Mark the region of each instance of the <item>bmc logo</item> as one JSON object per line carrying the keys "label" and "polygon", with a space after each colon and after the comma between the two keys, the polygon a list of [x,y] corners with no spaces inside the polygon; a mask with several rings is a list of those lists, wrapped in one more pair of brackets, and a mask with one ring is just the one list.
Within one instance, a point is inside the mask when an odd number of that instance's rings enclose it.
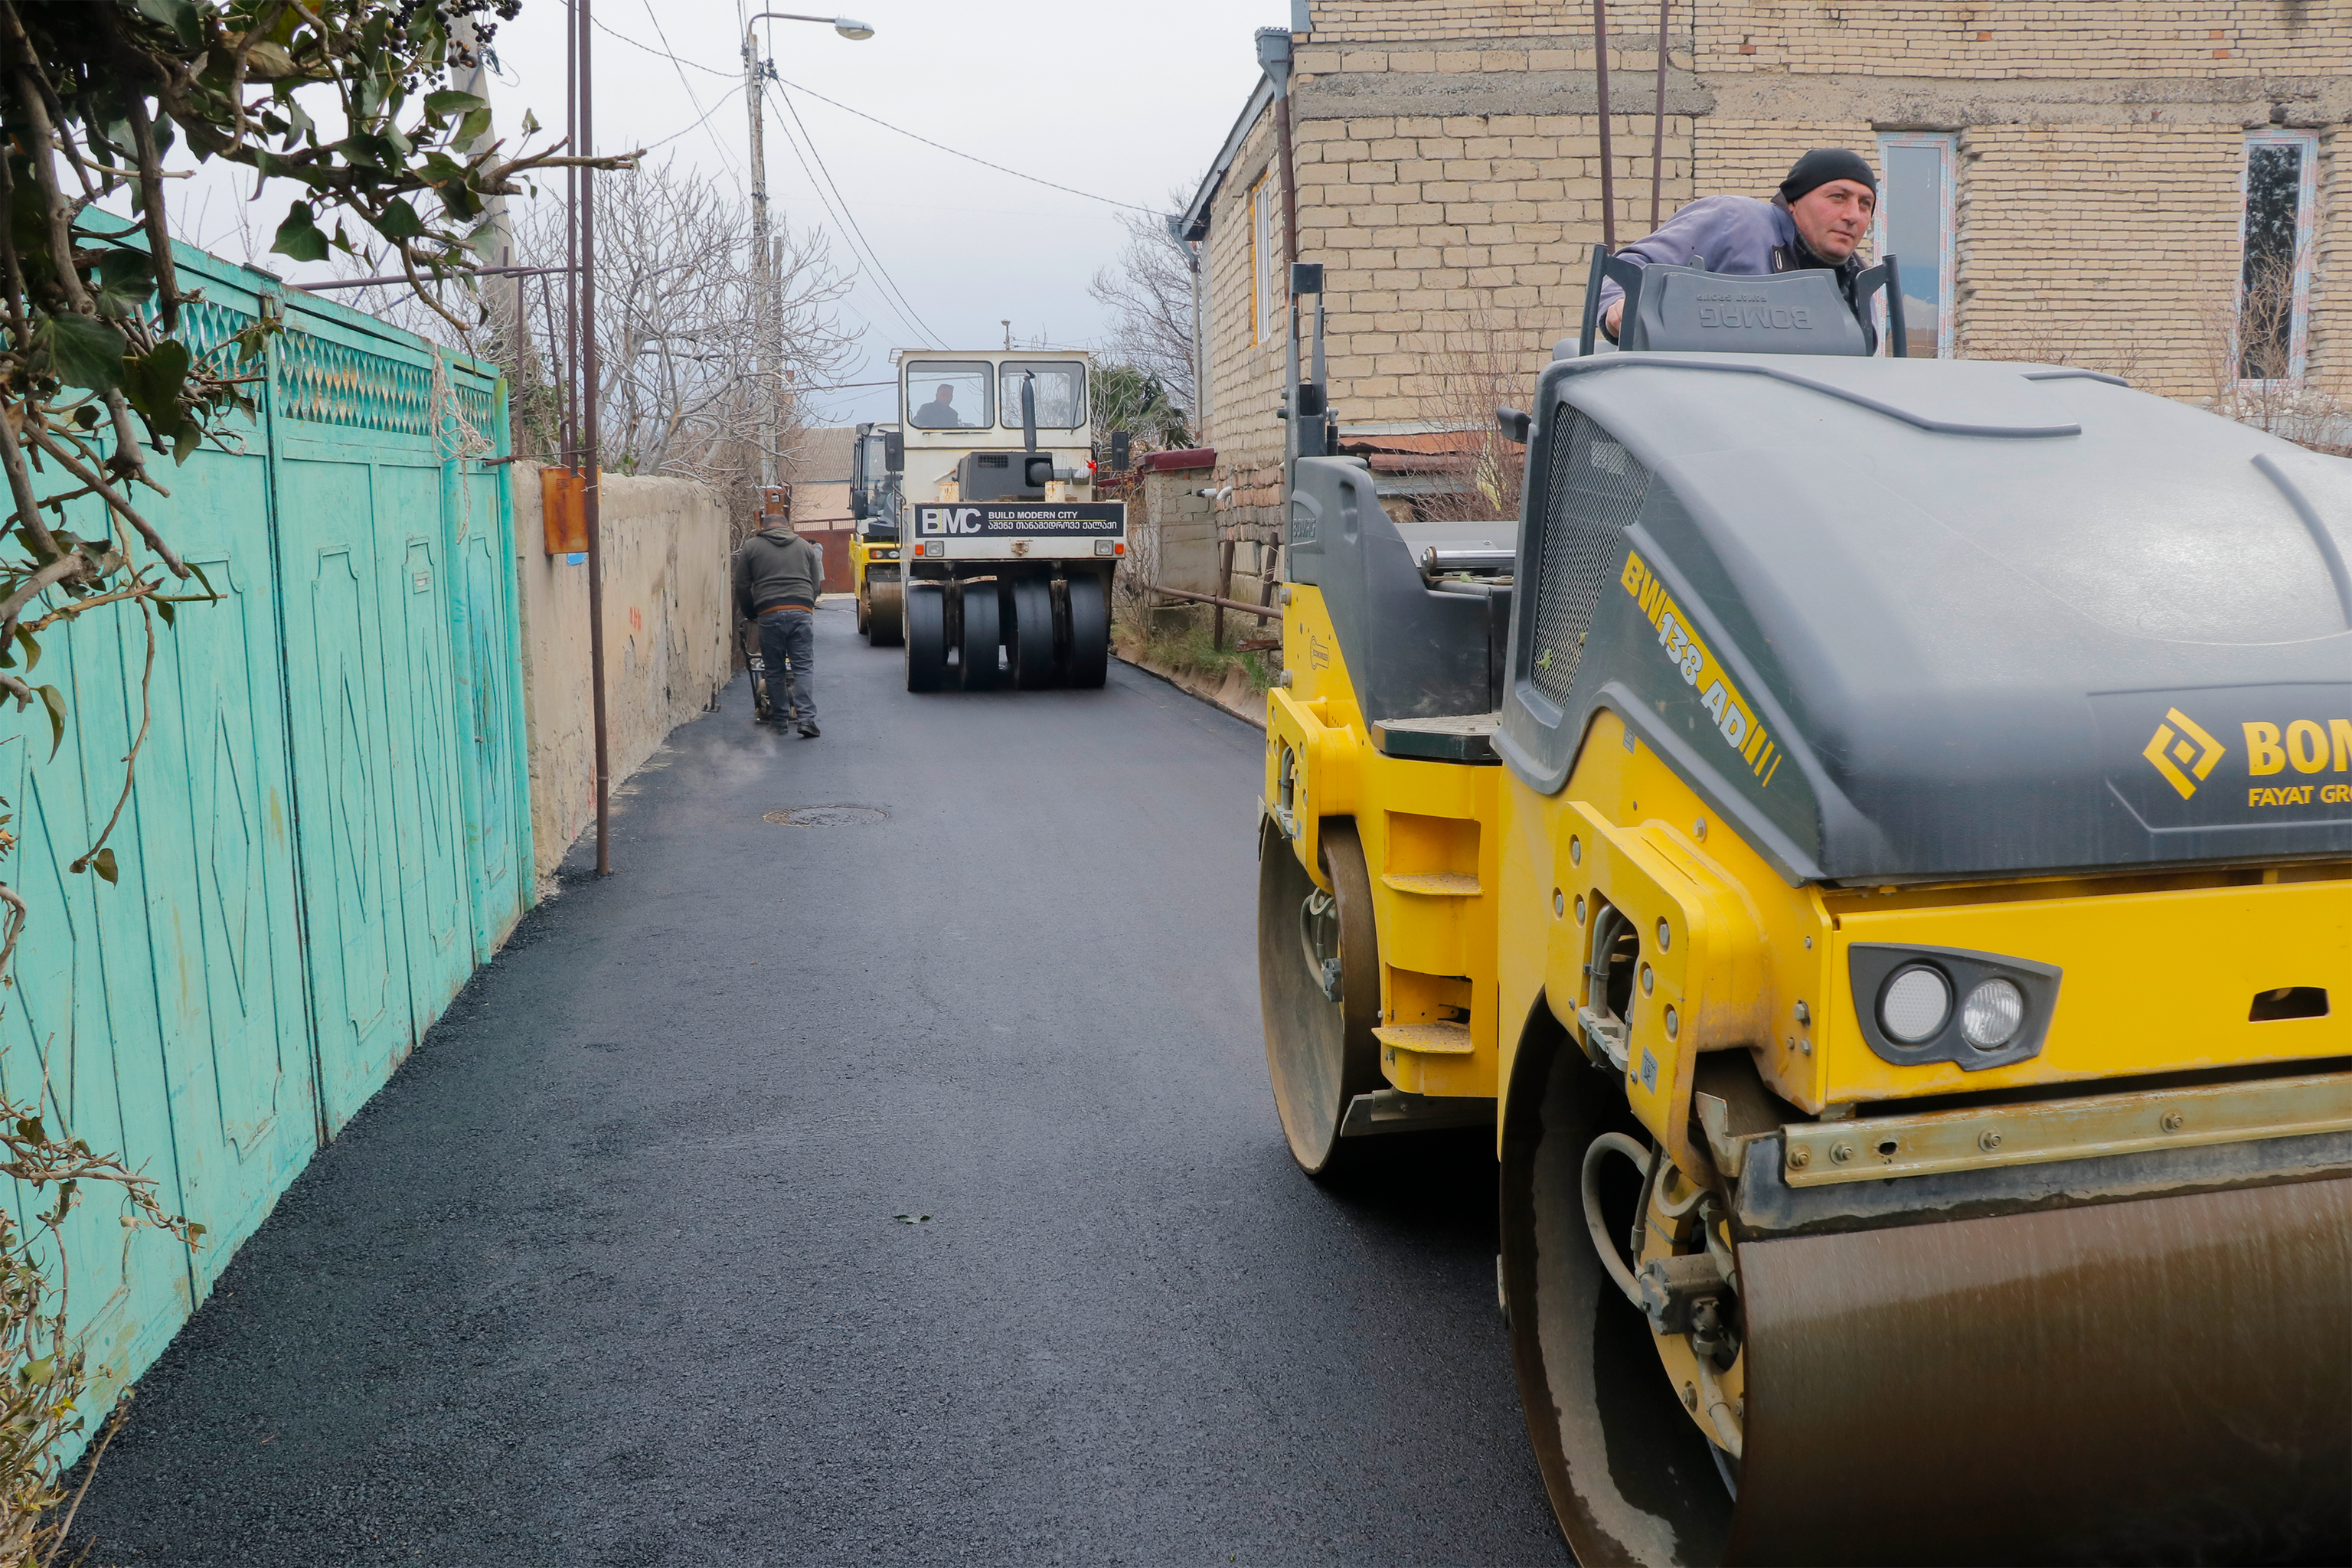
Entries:
{"label": "bmc logo", "polygon": [[955,535],[975,535],[983,531],[981,524],[982,511],[976,508],[926,507],[918,509],[918,534],[930,536]]}

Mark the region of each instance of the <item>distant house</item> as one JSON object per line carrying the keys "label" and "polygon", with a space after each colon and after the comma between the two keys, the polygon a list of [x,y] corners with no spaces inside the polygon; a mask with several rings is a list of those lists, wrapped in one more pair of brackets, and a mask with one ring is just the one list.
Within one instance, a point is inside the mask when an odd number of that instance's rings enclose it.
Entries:
{"label": "distant house", "polygon": [[856,432],[853,426],[811,428],[803,432],[785,465],[793,489],[793,519],[796,527],[828,529],[845,527],[850,522],[849,476]]}
{"label": "distant house", "polygon": [[[1618,244],[1648,231],[1654,170],[1664,213],[1701,194],[1769,195],[1796,154],[1818,145],[1854,147],[1882,172],[1878,249],[1900,255],[1915,353],[2057,360],[2112,372],[2173,396],[2252,405],[2266,421],[2326,427],[2328,410],[2352,400],[2352,285],[2330,273],[2352,261],[2337,139],[2352,114],[2352,0],[1995,0],[1976,4],[1822,4],[1799,0],[1668,0],[1664,123],[1654,118],[1660,9],[1654,0],[1608,5],[1612,168]],[[1298,258],[1325,264],[1332,401],[1349,450],[1371,456],[1391,510],[1460,484],[1465,390],[1495,367],[1521,388],[1577,321],[1591,247],[1602,237],[1601,165],[1591,6],[1549,0],[1294,0],[1292,117]],[[1260,82],[1181,221],[1203,255],[1202,441],[1217,448],[1228,522],[1269,542],[1278,522],[1286,239],[1270,89]]]}

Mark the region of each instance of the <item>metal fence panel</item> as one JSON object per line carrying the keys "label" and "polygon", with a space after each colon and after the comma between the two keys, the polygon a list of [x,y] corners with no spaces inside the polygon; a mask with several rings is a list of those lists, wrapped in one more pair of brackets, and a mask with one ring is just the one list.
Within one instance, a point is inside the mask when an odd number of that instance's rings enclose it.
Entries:
{"label": "metal fence panel", "polygon": [[[285,318],[260,365],[259,416],[229,441],[157,474],[173,492],[152,514],[223,597],[158,629],[153,676],[141,702],[146,638],[138,616],[100,612],[49,643],[36,679],[66,689],[73,717],[56,755],[37,708],[0,742],[0,785],[18,843],[0,869],[32,910],[0,1028],[0,1086],[24,1102],[43,1092],[77,1137],[126,1152],[161,1183],[161,1200],[209,1227],[194,1256],[152,1232],[122,1230],[116,1204],[99,1191],[68,1221],[74,1313],[109,1372],[92,1408],[153,1360],[310,1156],[383,1083],[530,901],[530,822],[508,472],[460,456],[505,452],[505,390],[492,374],[382,323],[183,246],[178,268],[205,297],[189,310],[186,334],[202,353],[263,314]],[[119,883],[70,870],[113,810],[134,734],[149,726],[115,845]],[[104,518],[84,507],[68,517],[79,532],[106,532]]]}

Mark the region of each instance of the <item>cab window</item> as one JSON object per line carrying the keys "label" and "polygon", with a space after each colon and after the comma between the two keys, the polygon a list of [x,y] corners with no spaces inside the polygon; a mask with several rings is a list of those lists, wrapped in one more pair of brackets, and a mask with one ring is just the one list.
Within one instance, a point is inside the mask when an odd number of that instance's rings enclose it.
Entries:
{"label": "cab window", "polygon": [[1085,372],[1082,364],[1066,361],[1027,362],[1004,362],[999,368],[999,389],[1003,425],[1008,428],[1021,428],[1023,422],[1021,396],[1024,378],[1033,374],[1036,424],[1040,428],[1075,429],[1087,424]]}
{"label": "cab window", "polygon": [[985,362],[918,362],[908,363],[903,384],[907,424],[917,429],[986,428],[995,424],[991,401],[991,366]]}

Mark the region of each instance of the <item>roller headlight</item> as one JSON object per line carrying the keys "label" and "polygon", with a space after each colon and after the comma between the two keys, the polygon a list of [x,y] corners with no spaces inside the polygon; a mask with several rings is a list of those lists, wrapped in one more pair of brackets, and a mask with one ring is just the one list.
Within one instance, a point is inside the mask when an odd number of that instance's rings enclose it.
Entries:
{"label": "roller headlight", "polygon": [[2030,1059],[2041,1052],[2057,1017],[2062,972],[2058,966],[2008,954],[1958,948],[1881,942],[1855,942],[1847,950],[1854,1022],[1870,1050],[1882,1060],[1906,1068],[1942,1061],[1970,1074]]}
{"label": "roller headlight", "polygon": [[1937,970],[1926,965],[1914,965],[1899,971],[1887,984],[1879,1004],[1880,1022],[1889,1037],[1907,1045],[1930,1039],[1943,1028],[1949,1016],[1952,996],[1950,984]]}
{"label": "roller headlight", "polygon": [[1961,1032],[1969,1045],[1980,1050],[1995,1050],[2008,1044],[2017,1034],[2024,1020],[2025,1002],[2021,987],[2007,978],[1992,977],[1979,984],[1969,993],[1962,1009]]}

